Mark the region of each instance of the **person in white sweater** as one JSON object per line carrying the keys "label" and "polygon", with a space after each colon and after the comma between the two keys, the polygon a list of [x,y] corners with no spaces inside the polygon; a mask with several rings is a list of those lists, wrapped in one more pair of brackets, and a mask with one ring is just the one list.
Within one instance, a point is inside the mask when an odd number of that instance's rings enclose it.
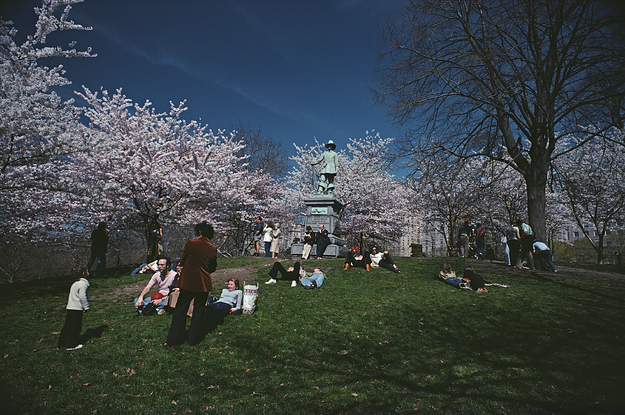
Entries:
{"label": "person in white sweater", "polygon": [[85,278],[80,278],[78,281],[74,282],[70,289],[68,301],[66,308],[67,309],[65,323],[61,331],[58,343],[58,348],[64,347],[68,350],[75,350],[80,349],[84,346],[78,343],[79,337],[82,327],[82,321],[83,313],[90,309],[87,297],[87,293],[89,285],[89,281]]}

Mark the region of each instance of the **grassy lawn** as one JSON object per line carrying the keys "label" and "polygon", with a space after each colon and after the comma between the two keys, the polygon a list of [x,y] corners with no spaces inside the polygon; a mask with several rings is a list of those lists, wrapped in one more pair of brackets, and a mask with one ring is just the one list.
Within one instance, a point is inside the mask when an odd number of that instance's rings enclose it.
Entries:
{"label": "grassy lawn", "polygon": [[[279,280],[277,285],[266,286],[268,260],[252,258],[219,259],[220,269],[257,265],[260,284],[259,310],[251,315],[231,316],[196,347],[185,345],[174,350],[161,348],[169,327],[171,316],[140,317],[133,311],[131,294],[118,295],[125,286],[147,280],[145,275],[111,275],[102,279],[92,279],[89,293],[91,309],[83,318],[83,333],[90,337],[83,349],[71,352],[55,349],[63,321],[71,277],[3,286],[2,321],[0,328],[0,396],[3,413],[96,414],[131,413],[144,414],[338,414],[411,413],[514,414],[623,413],[625,406],[625,275],[562,267],[556,273],[511,270],[501,265],[468,260],[487,281],[505,284],[510,288],[492,287],[488,294],[459,291],[436,280],[442,259],[397,258],[400,276],[382,269],[342,271],[342,260],[308,261],[308,270],[315,263],[328,268],[326,284],[319,290],[308,291]],[[460,272],[466,262],[452,261],[453,268]],[[215,295],[226,286],[216,285]]]}

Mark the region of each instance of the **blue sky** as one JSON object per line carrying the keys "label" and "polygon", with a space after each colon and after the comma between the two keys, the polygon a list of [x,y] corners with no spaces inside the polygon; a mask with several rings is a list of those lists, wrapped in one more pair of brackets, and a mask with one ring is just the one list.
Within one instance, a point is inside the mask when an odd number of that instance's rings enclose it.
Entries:
{"label": "blue sky", "polygon": [[[69,16],[77,23],[94,27],[92,32],[69,31],[49,37],[48,44],[66,46],[70,40],[76,40],[79,51],[91,46],[97,58],[62,59],[67,78],[73,82],[67,96],[84,85],[92,90],[107,89],[110,93],[121,87],[127,97],[141,104],[150,99],[158,112],[168,111],[170,103],[185,100],[188,108],[184,118],[199,120],[213,130],[224,128],[241,121],[282,142],[294,154],[292,143],[313,145],[315,136],[322,144],[331,139],[342,149],[350,138],[364,137],[366,130],[379,132],[382,137],[398,137],[401,130],[390,122],[383,107],[374,105],[369,87],[375,84],[374,73],[379,25],[388,17],[396,16],[402,5],[402,1],[386,0],[233,0],[87,0],[74,6]],[[19,32],[18,40],[33,32],[36,18],[32,8],[42,3],[34,0],[1,0],[3,20],[13,20]],[[41,64],[54,65],[59,61],[50,61]]]}

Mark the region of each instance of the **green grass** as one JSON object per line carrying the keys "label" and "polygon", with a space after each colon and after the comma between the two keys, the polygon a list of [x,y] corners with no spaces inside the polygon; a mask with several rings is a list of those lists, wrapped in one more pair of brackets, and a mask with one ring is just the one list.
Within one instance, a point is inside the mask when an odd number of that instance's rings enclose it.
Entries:
{"label": "green grass", "polygon": [[[5,296],[0,309],[4,318],[0,330],[0,397],[4,413],[86,414],[91,413],[183,414],[190,413],[229,414],[391,414],[414,413],[461,414],[525,414],[612,413],[625,411],[625,329],[625,279],[622,274],[609,275],[562,268],[559,273],[513,271],[497,264],[469,261],[488,281],[509,284],[509,288],[493,287],[488,295],[458,291],[436,280],[442,259],[399,258],[397,262],[403,273],[399,276],[382,269],[342,271],[342,260],[309,261],[331,269],[326,272],[328,280],[320,290],[306,291],[279,280],[277,285],[266,286],[267,267],[259,269],[260,293],[258,311],[251,315],[231,316],[196,347],[182,346],[173,350],[161,348],[169,327],[171,316],[138,317],[131,306],[132,296],[117,297],[113,294],[125,285],[145,280],[146,276],[112,275],[103,279],[91,279],[90,308],[83,321],[83,331],[93,335],[82,350],[70,352],[55,348],[63,321],[71,277],[3,286]],[[220,259],[222,268],[262,264],[254,258]],[[453,268],[460,271],[464,262],[456,261]]]}

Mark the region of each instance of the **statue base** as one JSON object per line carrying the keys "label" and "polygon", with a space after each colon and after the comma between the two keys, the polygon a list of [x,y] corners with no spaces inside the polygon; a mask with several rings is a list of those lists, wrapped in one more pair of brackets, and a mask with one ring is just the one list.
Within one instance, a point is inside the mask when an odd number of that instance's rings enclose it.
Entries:
{"label": "statue base", "polygon": [[[304,225],[304,231],[308,225],[312,228],[313,232],[317,233],[319,225],[324,225],[325,230],[328,230],[331,243],[327,246],[322,257],[335,258],[345,256],[346,249],[343,242],[340,238],[340,223],[339,214],[344,205],[332,195],[315,194],[304,200],[307,207],[306,218]],[[301,257],[304,245],[303,243],[299,243],[291,245],[291,253],[292,257]],[[317,253],[317,246],[315,243],[312,248],[310,256],[322,256]]]}

